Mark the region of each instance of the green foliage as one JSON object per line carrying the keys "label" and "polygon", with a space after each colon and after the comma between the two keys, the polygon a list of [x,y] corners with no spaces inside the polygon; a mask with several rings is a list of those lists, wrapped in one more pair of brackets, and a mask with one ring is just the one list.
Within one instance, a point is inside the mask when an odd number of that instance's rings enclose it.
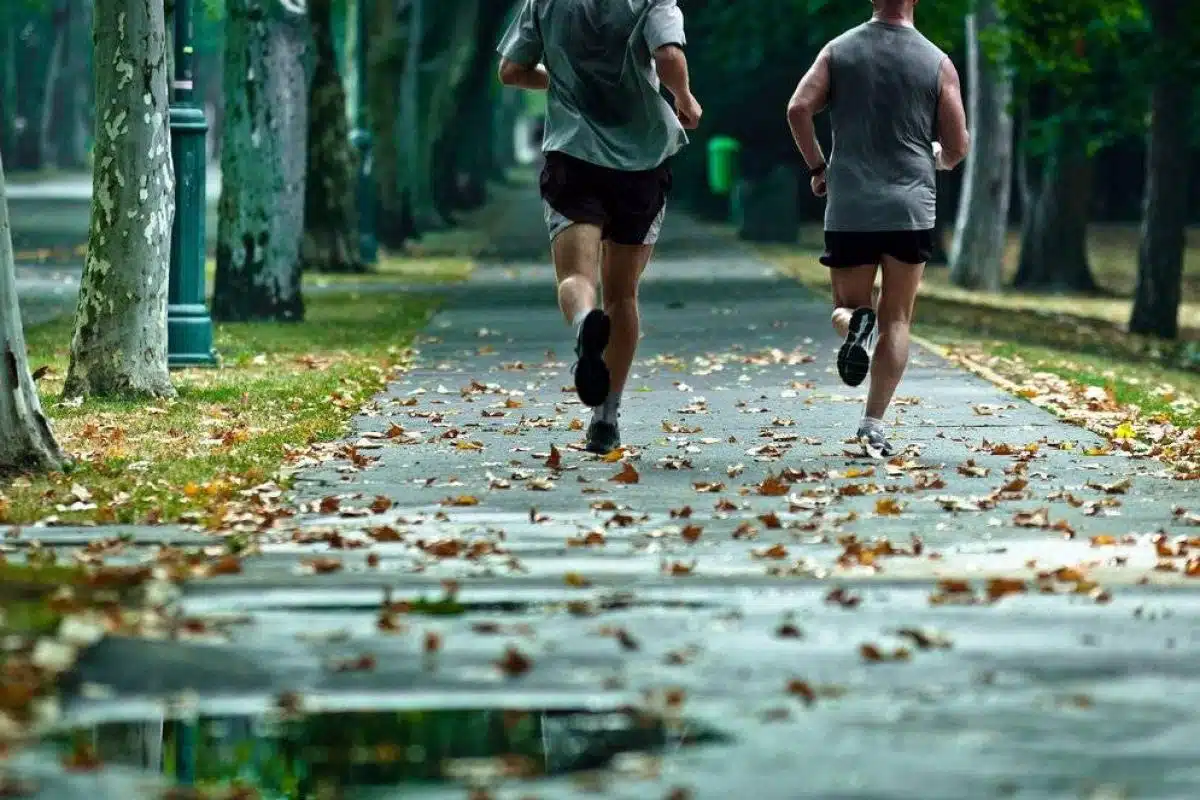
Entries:
{"label": "green foliage", "polygon": [[1007,23],[1002,31],[993,32],[987,46],[1005,53],[1014,75],[1014,96],[1025,120],[1027,142],[1033,152],[1046,152],[1064,137],[1080,138],[1089,156],[1121,139],[1144,129],[1146,108],[1146,70],[1152,66],[1144,55],[1150,48],[1149,28],[1141,0],[1077,0],[1066,4],[1051,0],[998,0]]}

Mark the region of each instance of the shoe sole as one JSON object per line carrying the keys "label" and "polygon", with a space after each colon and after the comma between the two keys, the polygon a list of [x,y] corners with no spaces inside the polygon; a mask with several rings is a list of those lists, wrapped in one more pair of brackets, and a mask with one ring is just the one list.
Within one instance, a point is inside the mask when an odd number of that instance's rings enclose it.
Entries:
{"label": "shoe sole", "polygon": [[870,372],[871,358],[863,344],[875,329],[876,319],[875,312],[869,308],[861,308],[855,310],[850,321],[849,332],[845,341],[838,353],[837,364],[838,374],[846,385],[853,387],[860,385]]}
{"label": "shoe sole", "polygon": [[620,447],[619,440],[606,447],[601,444],[591,441],[586,442],[585,449],[587,452],[603,456],[607,455]]}
{"label": "shoe sole", "polygon": [[596,308],[585,317],[578,337],[577,348],[578,359],[574,371],[574,383],[578,397],[584,405],[593,408],[602,405],[609,395],[611,383],[610,373],[603,359],[604,352],[608,344],[611,332],[611,321],[607,314]]}
{"label": "shoe sole", "polygon": [[890,453],[874,447],[870,442],[869,437],[861,436],[858,439],[865,455],[869,458],[876,460],[882,460],[894,457],[894,451]]}

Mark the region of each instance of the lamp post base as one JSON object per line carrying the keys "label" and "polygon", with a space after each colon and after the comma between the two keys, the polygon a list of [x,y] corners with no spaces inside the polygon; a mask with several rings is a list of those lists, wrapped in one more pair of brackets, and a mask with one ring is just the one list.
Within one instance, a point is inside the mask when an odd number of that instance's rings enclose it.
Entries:
{"label": "lamp post base", "polygon": [[188,304],[168,305],[167,333],[168,337],[168,368],[173,369],[192,367],[216,367],[219,363],[217,352],[213,346],[213,334],[212,321],[205,305]]}

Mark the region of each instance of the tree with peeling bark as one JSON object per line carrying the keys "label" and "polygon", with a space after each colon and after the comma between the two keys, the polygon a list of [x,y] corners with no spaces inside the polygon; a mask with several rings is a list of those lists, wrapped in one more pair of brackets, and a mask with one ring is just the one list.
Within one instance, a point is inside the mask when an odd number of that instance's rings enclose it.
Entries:
{"label": "tree with peeling bark", "polygon": [[0,360],[0,473],[13,472],[50,471],[62,466],[64,458],[41,407],[35,383],[29,369],[18,303],[11,233],[7,203],[3,165],[0,160]]}
{"label": "tree with peeling bark", "polygon": [[349,139],[346,94],[338,66],[334,43],[333,0],[308,0],[307,6],[312,28],[315,63],[309,99],[309,116],[303,241],[301,248],[302,269],[329,272],[362,272],[366,269],[359,256],[354,188],[357,177],[357,158]]}
{"label": "tree with peeling bark", "polygon": [[1193,3],[1186,8],[1177,0],[1145,0],[1151,23],[1155,69],[1151,87],[1149,128],[1147,135],[1146,175],[1136,291],[1129,324],[1130,331],[1172,340],[1178,336],[1188,209],[1191,137],[1194,114],[1191,98],[1200,70],[1194,54],[1200,50],[1200,12]]}
{"label": "tree with peeling bark", "polygon": [[986,46],[989,33],[994,33],[1001,23],[996,0],[977,0],[975,10],[966,17],[968,117],[972,135],[950,256],[950,276],[953,283],[966,288],[996,291],[1001,288],[1007,233],[1012,174],[1013,124],[1009,107],[1012,100],[1011,74],[1001,52],[989,53]]}
{"label": "tree with peeling bark", "polygon": [[222,188],[218,211],[217,267],[212,303],[212,318],[222,321],[300,321],[303,317],[300,247],[303,235],[309,77],[310,31],[302,6],[277,0],[226,0],[226,33],[224,66],[225,108],[221,158]]}
{"label": "tree with peeling bark", "polygon": [[161,0],[96,0],[94,18],[97,113],[93,174],[93,192],[88,249],[81,281],[69,367],[64,389],[64,396],[173,396],[168,370],[166,310],[170,243],[174,211],[174,178],[168,124],[167,63],[164,7]]}

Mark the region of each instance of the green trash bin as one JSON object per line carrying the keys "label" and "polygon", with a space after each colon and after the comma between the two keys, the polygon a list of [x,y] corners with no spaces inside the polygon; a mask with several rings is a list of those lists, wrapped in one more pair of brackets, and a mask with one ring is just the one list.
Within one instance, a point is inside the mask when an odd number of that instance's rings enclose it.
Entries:
{"label": "green trash bin", "polygon": [[732,192],[736,178],[738,157],[741,148],[740,143],[731,137],[719,136],[710,140],[708,144],[708,179],[710,190],[716,195],[727,195]]}

